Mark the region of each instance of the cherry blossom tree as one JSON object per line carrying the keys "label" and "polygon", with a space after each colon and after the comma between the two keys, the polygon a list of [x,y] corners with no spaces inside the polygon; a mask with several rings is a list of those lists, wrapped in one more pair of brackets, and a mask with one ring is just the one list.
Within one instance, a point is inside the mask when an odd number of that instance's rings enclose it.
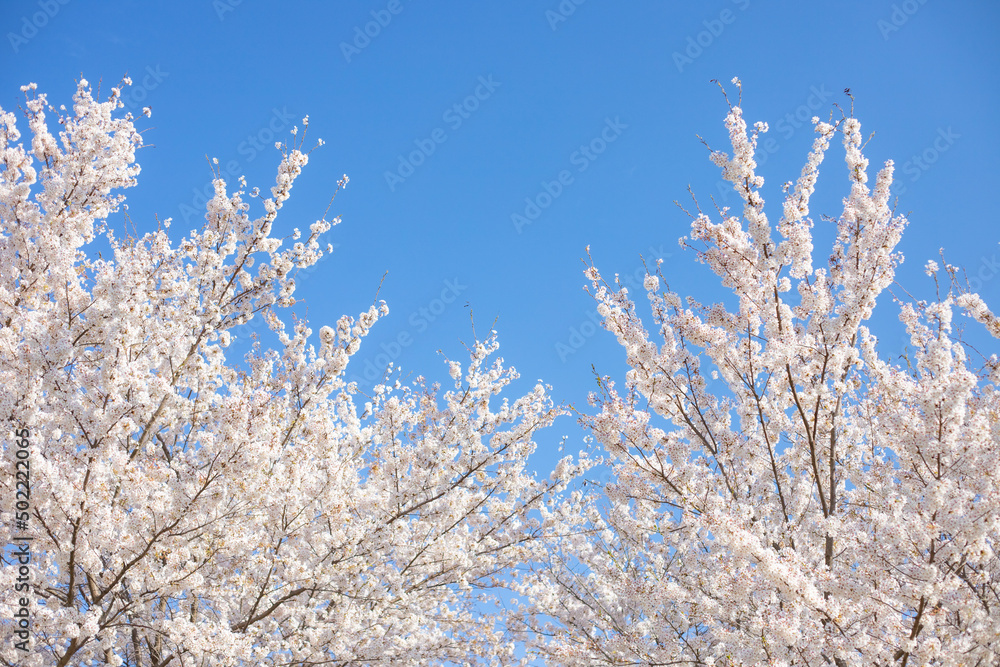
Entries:
{"label": "cherry blossom tree", "polygon": [[[606,329],[616,335],[630,366],[623,387],[602,376],[586,425],[608,452],[614,475],[600,493],[576,493],[546,515],[573,528],[539,553],[520,581],[524,629],[548,665],[999,665],[1000,656],[1000,365],[995,354],[984,360],[962,342],[953,318],[957,308],[1000,338],[1000,322],[979,296],[962,287],[955,267],[928,262],[926,272],[949,287],[935,302],[899,303],[912,351],[909,367],[880,358],[877,339],[866,324],[881,293],[890,287],[902,255],[895,250],[907,221],[889,205],[894,164],[887,161],[870,189],[860,123],[851,113],[835,123],[812,119],[817,135],[797,183],[785,185],[781,216],[775,225],[767,217],[754,155],[763,122],[749,132],[738,104],[725,117],[734,154],[712,151],[710,157],[743,200],[742,217],[723,207],[712,216],[696,207],[689,237],[680,240],[732,290],[732,302],[704,305],[670,291],[660,266],[648,272],[644,286],[652,311],[651,335],[627,289],[605,280],[591,261],[586,273]],[[850,187],[835,225],[836,237],[826,267],[815,266],[810,201],[824,156],[837,132],[842,135]]]}
{"label": "cherry blossom tree", "polygon": [[[419,378],[412,387],[387,380],[366,397],[344,379],[346,366],[375,322],[388,312],[384,303],[314,332],[300,319],[287,331],[278,309],[294,304],[295,271],[314,265],[324,253],[318,238],[339,220],[318,220],[288,248],[275,235],[275,220],[308,158],[296,128],[291,147],[283,144],[276,183],[267,197],[241,183],[234,192],[218,177],[202,228],[175,244],[168,235],[169,219],[142,237],[116,238],[111,222],[139,173],[134,153],[143,143],[130,114],[120,117],[121,90],[99,102],[86,81],[79,81],[71,112],[55,110],[32,84],[23,88],[30,145],[22,145],[14,114],[0,111],[0,399],[5,424],[0,537],[8,545],[14,535],[14,433],[27,428],[30,449],[31,653],[14,648],[15,573],[8,551],[0,571],[0,662],[9,665],[214,665],[507,664],[515,661],[513,639],[493,592],[548,530],[532,512],[581,469],[566,458],[550,478],[539,480],[525,466],[537,432],[561,413],[540,383],[522,397],[495,399],[517,376],[498,359],[495,335],[469,346],[469,363],[447,362],[454,387],[444,390]],[[241,365],[231,360],[232,330],[255,317],[264,317],[278,342],[276,351],[255,346]],[[103,236],[113,256],[96,258],[86,247]],[[62,129],[54,136],[47,123],[53,113]],[[252,203],[263,213],[250,217]]]}

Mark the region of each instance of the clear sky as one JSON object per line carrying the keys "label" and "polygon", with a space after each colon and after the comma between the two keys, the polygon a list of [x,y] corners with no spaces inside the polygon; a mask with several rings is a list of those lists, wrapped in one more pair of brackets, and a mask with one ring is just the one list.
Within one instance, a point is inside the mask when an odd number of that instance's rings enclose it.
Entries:
{"label": "clear sky", "polygon": [[[696,134],[718,149],[728,150],[723,96],[712,80],[743,79],[745,118],[770,123],[771,150],[759,156],[772,216],[780,215],[780,183],[797,178],[813,137],[808,119],[851,103],[841,91],[851,88],[864,132],[876,132],[866,149],[874,171],[889,157],[897,163],[899,210],[912,214],[900,248],[907,258],[896,279],[917,298],[933,298],[933,285],[921,269],[944,246],[948,262],[966,267],[987,303],[1000,310],[1000,234],[995,206],[987,197],[1000,181],[998,103],[1000,3],[934,0],[768,3],[758,0],[604,2],[597,0],[473,3],[390,0],[367,2],[176,1],[5,0],[0,8],[0,106],[11,111],[24,99],[18,87],[35,81],[54,103],[68,103],[79,76],[111,88],[128,72],[134,83],[126,98],[136,111],[148,104],[153,117],[138,121],[148,147],[139,152],[140,184],[127,192],[131,216],[140,233],[156,227],[155,216],[172,218],[174,239],[200,225],[199,193],[211,180],[206,154],[263,189],[272,185],[279,154],[270,145],[309,114],[309,136],[322,139],[280,219],[279,230],[304,229],[322,215],[342,173],[351,178],[332,206],[344,221],[327,235],[337,251],[299,282],[297,311],[318,327],[367,308],[377,295],[391,307],[353,360],[349,374],[366,386],[388,360],[432,379],[449,380],[438,350],[460,361],[471,338],[470,307],[481,336],[496,322],[503,357],[522,373],[525,388],[538,377],[552,385],[555,399],[586,410],[586,395],[595,385],[590,368],[622,378],[623,354],[611,334],[594,328],[582,271],[586,245],[603,274],[642,275],[640,257],[660,258],[672,289],[710,303],[723,297],[717,279],[676,244],[690,223],[672,201],[687,202],[689,184],[702,201],[719,194],[720,176]],[[838,215],[847,182],[842,149],[836,144],[822,167],[813,214]],[[901,352],[895,305],[883,297],[875,324],[889,357]],[[581,433],[568,417],[546,436],[535,465],[548,472],[560,434],[579,444]],[[828,253],[831,226],[818,221],[817,266]]]}

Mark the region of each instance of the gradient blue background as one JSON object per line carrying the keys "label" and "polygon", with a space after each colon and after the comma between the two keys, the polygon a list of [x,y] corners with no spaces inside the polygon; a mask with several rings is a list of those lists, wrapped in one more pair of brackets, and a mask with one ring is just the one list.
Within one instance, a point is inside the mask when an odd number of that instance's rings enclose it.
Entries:
{"label": "gradient blue background", "polygon": [[[896,279],[917,298],[934,298],[933,283],[921,269],[944,246],[948,262],[965,267],[992,309],[1000,309],[997,215],[993,197],[997,181],[1000,5],[985,1],[767,3],[757,0],[693,2],[563,2],[564,17],[558,0],[518,3],[438,3],[401,0],[386,14],[390,2],[165,2],[4,1],[0,10],[0,106],[11,111],[24,99],[18,86],[35,81],[54,103],[68,103],[78,76],[110,89],[128,72],[134,83],[127,97],[135,110],[151,105],[153,118],[138,120],[148,147],[139,152],[140,184],[127,192],[132,220],[140,233],[156,227],[155,216],[172,218],[174,240],[201,223],[185,208],[212,178],[205,155],[236,164],[251,186],[271,187],[279,154],[252,148],[251,137],[267,138],[269,122],[286,131],[308,113],[310,137],[328,142],[314,153],[279,221],[279,231],[304,230],[323,213],[342,173],[352,179],[330,210],[344,219],[326,238],[338,246],[333,256],[299,279],[297,311],[318,327],[367,308],[378,294],[392,309],[366,340],[348,373],[369,387],[363,372],[390,359],[414,375],[448,381],[439,351],[460,361],[471,338],[470,307],[481,336],[496,322],[503,357],[523,375],[519,390],[542,378],[558,400],[585,410],[587,393],[595,387],[591,367],[622,379],[623,356],[613,336],[588,324],[594,304],[582,288],[586,245],[604,274],[642,274],[640,257],[662,256],[671,288],[707,303],[724,298],[717,279],[677,244],[690,222],[672,201],[689,205],[688,184],[708,209],[721,180],[697,134],[726,151],[725,100],[712,78],[723,81],[735,102],[734,75],[742,78],[746,119],[769,121],[776,147],[761,168],[773,220],[780,216],[780,183],[797,178],[813,137],[810,125],[796,127],[785,114],[828,117],[850,86],[865,133],[876,132],[866,149],[874,172],[886,158],[896,160],[900,211],[912,214],[900,248],[907,258]],[[833,227],[818,216],[839,214],[848,183],[839,142],[828,152],[812,209],[817,222],[817,266],[825,263]],[[517,231],[510,219],[565,169],[574,179],[531,225]],[[385,176],[439,127],[447,138],[405,181],[390,189]],[[534,464],[543,475],[552,467],[560,434],[570,435],[569,449],[578,448],[582,433],[567,417],[545,436]],[[886,294],[874,322],[889,358],[903,350],[896,308]],[[608,118],[628,126],[583,172],[573,153],[599,135]],[[447,111],[475,92],[481,77],[499,84],[457,128]],[[372,12],[391,21],[366,41],[356,38],[373,19]],[[935,160],[922,169],[913,159],[927,152]],[[453,303],[435,302],[447,288],[456,292]]]}

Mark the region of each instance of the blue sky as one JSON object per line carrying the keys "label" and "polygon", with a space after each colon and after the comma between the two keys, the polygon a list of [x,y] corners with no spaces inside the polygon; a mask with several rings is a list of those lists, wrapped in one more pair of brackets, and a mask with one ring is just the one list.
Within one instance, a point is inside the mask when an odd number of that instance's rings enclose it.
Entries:
{"label": "blue sky", "polygon": [[[687,202],[689,184],[702,201],[719,194],[720,175],[696,135],[725,151],[725,100],[713,80],[742,79],[746,120],[770,122],[771,151],[759,158],[773,217],[780,209],[779,184],[797,177],[813,138],[808,118],[850,103],[842,89],[851,88],[864,132],[876,132],[865,151],[875,169],[887,158],[896,160],[899,210],[912,214],[900,248],[907,258],[896,278],[917,298],[933,298],[933,284],[921,269],[944,246],[948,262],[965,267],[992,309],[1000,309],[1000,237],[995,206],[985,197],[999,180],[998,84],[1000,4],[959,0],[853,1],[834,3],[765,3],[759,0],[684,2],[553,0],[519,3],[437,3],[402,0],[348,3],[211,0],[158,3],[68,0],[7,0],[0,17],[0,107],[16,110],[24,83],[36,82],[55,104],[68,102],[78,77],[115,86],[127,72],[134,81],[127,98],[135,110],[151,105],[153,118],[139,120],[148,147],[139,152],[140,184],[127,192],[131,216],[140,233],[156,227],[155,216],[173,218],[174,240],[200,224],[199,193],[211,180],[206,154],[260,187],[271,186],[279,156],[270,145],[309,114],[309,136],[325,140],[295,187],[278,229],[305,228],[322,215],[342,173],[351,178],[331,209],[344,220],[327,235],[337,251],[299,282],[297,311],[318,327],[367,308],[378,293],[391,309],[363,345],[348,373],[363,383],[388,360],[432,379],[448,380],[438,349],[460,361],[472,336],[470,307],[480,336],[495,322],[505,361],[518,367],[526,385],[539,377],[552,386],[555,399],[586,410],[586,395],[595,385],[590,368],[622,378],[622,353],[611,335],[593,326],[593,302],[582,288],[586,245],[603,274],[642,275],[640,257],[661,257],[670,288],[708,303],[724,298],[717,278],[676,245],[690,221],[672,202]],[[822,166],[813,214],[838,215],[848,180],[839,143]],[[895,306],[883,297],[874,325],[891,357],[902,350]],[[581,434],[568,417],[545,437],[536,465],[547,473],[562,433],[578,443]],[[827,255],[832,226],[818,221],[817,265]]]}

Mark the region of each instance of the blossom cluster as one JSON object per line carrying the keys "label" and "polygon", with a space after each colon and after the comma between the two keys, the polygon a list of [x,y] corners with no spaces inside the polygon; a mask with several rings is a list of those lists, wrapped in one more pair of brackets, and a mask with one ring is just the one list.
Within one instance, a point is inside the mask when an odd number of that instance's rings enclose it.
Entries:
{"label": "blossom cluster", "polygon": [[[887,161],[870,189],[859,120],[849,116],[831,124],[814,118],[815,141],[795,187],[786,186],[781,218],[773,227],[764,210],[763,182],[753,158],[760,123],[749,134],[741,108],[732,106],[725,120],[734,154],[712,151],[711,158],[743,200],[742,217],[721,208],[718,222],[698,209],[689,236],[681,239],[733,294],[732,304],[703,305],[670,291],[661,270],[651,271],[644,283],[655,331],[649,332],[626,288],[604,280],[592,263],[585,273],[605,328],[619,339],[629,367],[623,387],[604,376],[584,424],[609,453],[613,481],[551,514],[575,528],[546,548],[521,584],[525,635],[548,664],[575,665],[986,665],[1000,660],[1000,371],[995,353],[979,374],[951,319],[957,306],[1000,339],[998,320],[981,298],[957,285],[937,303],[902,304],[900,315],[914,349],[909,368],[879,357],[876,337],[865,324],[903,257],[895,250],[907,221],[889,207],[893,165]],[[814,260],[809,206],[823,158],[837,132],[842,136],[849,183],[829,260],[822,269]]]}
{"label": "blossom cluster", "polygon": [[[345,380],[346,367],[387,307],[384,302],[318,330],[318,341],[305,319],[287,328],[279,310],[294,303],[296,271],[314,265],[325,254],[318,241],[338,220],[317,220],[287,248],[276,234],[276,219],[309,157],[298,145],[280,145],[278,174],[268,197],[216,177],[202,227],[175,243],[168,234],[169,220],[140,238],[117,239],[110,223],[140,172],[134,156],[143,141],[115,88],[103,103],[80,80],[71,112],[59,112],[32,85],[24,88],[30,141],[23,145],[14,113],[0,112],[0,386],[0,411],[10,433],[26,423],[32,430],[34,554],[31,597],[31,654],[25,657],[14,648],[12,623],[0,624],[0,660],[25,665],[211,665],[512,663],[515,643],[502,614],[485,613],[506,575],[549,530],[536,515],[544,500],[581,470],[568,461],[550,478],[538,479],[527,466],[537,433],[561,414],[540,382],[523,395],[501,399],[518,375],[498,358],[495,333],[470,347],[468,362],[447,361],[454,386],[446,390],[420,379],[411,386],[386,381],[361,406],[357,387]],[[272,351],[255,346],[240,364],[228,357],[237,326],[264,317],[279,343]],[[13,456],[2,458],[0,542],[10,543],[14,500]],[[13,592],[16,568],[2,567],[0,588]],[[98,257],[86,247],[102,235],[112,253]],[[0,616],[10,620],[16,600],[2,597]],[[61,130],[54,135],[47,124],[53,112]]]}
{"label": "blossom cluster", "polygon": [[[907,221],[889,206],[894,165],[887,161],[870,186],[860,124],[853,116],[815,124],[816,137],[797,182],[785,186],[779,222],[769,221],[754,154],[764,123],[749,128],[738,105],[725,118],[733,153],[709,153],[743,203],[741,212],[694,213],[690,234],[680,240],[735,296],[729,303],[702,304],[671,291],[659,261],[641,283],[653,316],[645,321],[628,290],[590,265],[585,273],[604,328],[617,337],[629,368],[622,383],[601,376],[583,425],[605,453],[564,458],[543,478],[527,465],[541,432],[566,413],[541,382],[511,397],[518,374],[499,357],[496,332],[468,346],[468,361],[445,359],[448,388],[419,377],[408,386],[388,376],[367,395],[346,379],[351,361],[388,307],[382,302],[313,331],[308,321],[280,316],[295,300],[297,271],[314,266],[326,253],[319,240],[340,220],[317,219],[286,248],[276,221],[309,158],[297,128],[279,150],[277,177],[268,197],[240,180],[235,190],[217,173],[202,227],[175,242],[166,221],[142,237],[117,238],[111,224],[140,172],[134,158],[143,141],[117,87],[103,103],[80,80],[71,111],[56,109],[32,85],[23,87],[29,141],[22,141],[15,114],[0,110],[0,386],[0,409],[9,433],[31,426],[32,514],[31,655],[20,655],[12,642],[15,599],[0,598],[0,661],[28,665],[113,665],[526,664],[535,656],[552,665],[993,665],[1000,657],[1000,361],[992,354],[978,370],[953,318],[964,313],[1000,339],[1000,320],[981,297],[955,282],[934,302],[899,303],[912,351],[906,366],[880,358],[877,338],[867,324],[903,257],[896,249]],[[826,265],[815,260],[810,204],[824,157],[840,133],[850,183]],[[232,360],[234,334],[258,316],[268,324],[278,345]],[[12,541],[15,459],[5,456],[0,463],[0,541]],[[591,484],[587,473],[609,465],[612,481]],[[0,587],[13,591],[16,568],[1,567]],[[938,281],[939,264],[928,261],[925,272]],[[95,257],[95,240],[111,247]]]}

